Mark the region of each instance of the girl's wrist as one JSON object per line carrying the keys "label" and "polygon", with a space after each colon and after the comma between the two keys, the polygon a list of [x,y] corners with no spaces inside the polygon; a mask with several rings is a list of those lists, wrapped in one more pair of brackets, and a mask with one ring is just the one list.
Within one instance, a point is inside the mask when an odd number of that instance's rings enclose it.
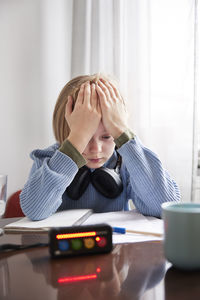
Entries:
{"label": "girl's wrist", "polygon": [[126,129],[118,138],[114,139],[114,141],[116,145],[117,148],[119,148],[124,144],[129,141],[129,140],[134,139],[135,135],[134,134],[130,129]]}
{"label": "girl's wrist", "polygon": [[118,127],[114,130],[113,131],[112,135],[114,139],[118,139],[124,132],[128,130],[129,129],[125,126],[120,128]]}
{"label": "girl's wrist", "polygon": [[78,133],[75,135],[70,133],[68,137],[67,138],[68,141],[82,154],[87,145],[89,141],[90,140],[86,138],[85,135],[79,134]]}
{"label": "girl's wrist", "polygon": [[59,150],[60,151],[68,156],[77,164],[78,168],[80,168],[86,164],[86,161],[79,151],[71,144],[69,140],[65,140],[60,147]]}

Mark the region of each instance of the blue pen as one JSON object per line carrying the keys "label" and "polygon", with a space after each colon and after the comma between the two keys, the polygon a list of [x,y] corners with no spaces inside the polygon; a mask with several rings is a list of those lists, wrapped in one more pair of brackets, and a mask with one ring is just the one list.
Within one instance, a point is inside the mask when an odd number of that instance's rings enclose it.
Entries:
{"label": "blue pen", "polygon": [[150,235],[158,237],[162,237],[162,234],[153,232],[149,232],[136,230],[131,230],[121,227],[112,227],[113,231],[113,232],[123,234],[130,233],[139,234],[146,235]]}
{"label": "blue pen", "polygon": [[126,233],[126,229],[125,228],[117,227],[112,227],[113,231],[114,232],[124,234]]}

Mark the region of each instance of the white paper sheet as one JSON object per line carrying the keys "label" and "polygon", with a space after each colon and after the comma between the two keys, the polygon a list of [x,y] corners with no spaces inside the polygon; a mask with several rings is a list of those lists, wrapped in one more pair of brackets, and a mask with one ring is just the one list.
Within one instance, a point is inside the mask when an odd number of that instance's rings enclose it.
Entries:
{"label": "white paper sheet", "polygon": [[70,226],[79,225],[92,214],[92,210],[88,209],[79,209],[75,210],[68,210],[60,212],[58,212],[46,219],[38,221],[32,221],[26,217],[25,217],[20,220],[10,224],[6,225],[4,228],[6,232],[13,231],[20,232],[27,231],[31,232],[44,231],[48,231],[50,228],[55,227],[65,227]]}
{"label": "white paper sheet", "polygon": [[[84,223],[84,225],[98,224],[103,223],[109,224],[112,227],[122,227],[127,229],[141,231],[145,231],[155,233],[163,234],[163,221],[159,219],[152,217],[146,217],[139,213],[134,210],[130,211],[126,211],[112,212],[106,213],[92,214]],[[158,240],[162,240],[162,237],[157,237],[149,235],[128,233],[124,234],[113,233],[113,244],[120,243],[129,243],[147,241]]]}

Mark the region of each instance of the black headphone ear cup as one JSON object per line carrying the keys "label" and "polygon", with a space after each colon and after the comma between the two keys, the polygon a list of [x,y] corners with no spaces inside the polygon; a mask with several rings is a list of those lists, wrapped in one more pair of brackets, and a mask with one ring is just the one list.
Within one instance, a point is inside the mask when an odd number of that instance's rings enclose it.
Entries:
{"label": "black headphone ear cup", "polygon": [[98,169],[97,169],[92,173],[91,174],[91,181],[94,187],[104,196],[108,198],[115,198],[122,192],[123,188],[122,180],[121,179],[120,174],[115,171],[115,170],[103,167]]}
{"label": "black headphone ear cup", "polygon": [[78,200],[85,191],[89,184],[90,180],[90,174],[91,174],[90,170],[86,167],[81,167],[83,168],[80,168],[73,180],[71,184],[67,187],[66,191],[69,197],[74,200]]}

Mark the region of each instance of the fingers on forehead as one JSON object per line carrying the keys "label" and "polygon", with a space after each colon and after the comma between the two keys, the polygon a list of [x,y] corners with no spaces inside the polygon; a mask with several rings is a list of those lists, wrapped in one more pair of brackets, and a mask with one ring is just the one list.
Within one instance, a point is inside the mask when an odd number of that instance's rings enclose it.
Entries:
{"label": "fingers on forehead", "polygon": [[103,92],[108,93],[108,90],[110,90],[110,86],[105,82],[99,81],[98,84],[103,91]]}
{"label": "fingers on forehead", "polygon": [[106,83],[109,85],[110,89],[111,88],[115,91],[119,93],[117,86],[112,82],[110,81]]}
{"label": "fingers on forehead", "polygon": [[106,91],[110,91],[109,92],[112,97],[116,97],[120,98],[120,94],[117,89],[111,82],[103,80],[105,81],[102,82],[101,80],[101,86],[105,85],[104,86],[105,89],[104,92]]}
{"label": "fingers on forehead", "polygon": [[111,85],[115,94],[118,98],[122,98],[121,94],[119,90],[115,85],[111,83]]}
{"label": "fingers on forehead", "polygon": [[91,86],[91,92],[93,97],[97,97],[97,93],[96,88],[94,83],[92,83]]}
{"label": "fingers on forehead", "polygon": [[111,82],[111,81],[103,79],[100,79],[99,82],[100,82],[109,89],[115,89],[113,90],[117,89],[115,85],[113,85],[115,84]]}
{"label": "fingers on forehead", "polygon": [[79,90],[79,93],[83,93],[84,91],[84,84],[82,84]]}
{"label": "fingers on forehead", "polygon": [[95,84],[93,83],[92,82],[91,87],[92,91],[96,90],[95,89]]}
{"label": "fingers on forehead", "polygon": [[91,93],[91,87],[89,83],[90,82],[86,82],[86,84],[84,86],[84,91],[85,95],[87,95]]}
{"label": "fingers on forehead", "polygon": [[77,103],[82,103],[84,98],[85,92],[85,83],[83,83],[80,87],[79,92],[78,90],[78,94],[76,100]]}

